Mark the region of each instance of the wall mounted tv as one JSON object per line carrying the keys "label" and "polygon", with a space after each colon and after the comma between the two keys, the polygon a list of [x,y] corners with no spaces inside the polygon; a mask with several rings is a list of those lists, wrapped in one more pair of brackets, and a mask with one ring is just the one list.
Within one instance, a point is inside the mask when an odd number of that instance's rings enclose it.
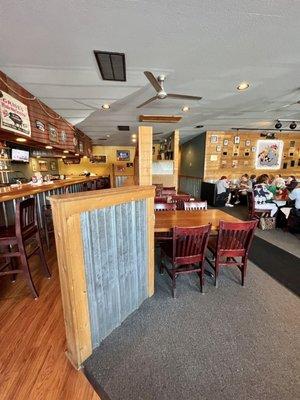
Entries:
{"label": "wall mounted tv", "polygon": [[11,153],[11,157],[12,161],[16,162],[29,163],[29,151],[25,150],[18,149],[14,148],[12,148]]}
{"label": "wall mounted tv", "polygon": [[130,161],[130,151],[128,150],[118,150],[116,151],[117,155],[117,161]]}

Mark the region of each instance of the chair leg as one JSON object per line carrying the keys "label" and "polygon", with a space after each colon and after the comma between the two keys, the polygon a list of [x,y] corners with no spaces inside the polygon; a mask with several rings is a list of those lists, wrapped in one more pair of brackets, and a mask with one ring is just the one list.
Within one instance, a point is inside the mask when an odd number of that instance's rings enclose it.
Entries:
{"label": "chair leg", "polygon": [[176,281],[177,275],[175,274],[173,275],[172,276],[172,297],[175,298],[176,290]]}
{"label": "chair leg", "polygon": [[217,256],[215,262],[215,278],[214,285],[217,289],[218,285],[218,277],[220,268],[219,264],[219,260]]}
{"label": "chair leg", "polygon": [[24,275],[27,281],[29,287],[31,291],[34,298],[36,299],[39,297],[38,294],[38,293],[34,285],[29,267],[27,258],[25,253],[25,249],[20,246],[19,250],[21,254],[20,258],[21,268],[23,269]]}
{"label": "chair leg", "polygon": [[247,260],[243,260],[243,265],[241,269],[242,281],[242,286],[245,286],[246,271],[247,269]]}
{"label": "chair leg", "polygon": [[204,266],[203,264],[205,263],[202,263],[201,266],[201,271],[199,275],[200,281],[200,289],[201,293],[203,293],[204,283]]}
{"label": "chair leg", "polygon": [[36,233],[36,238],[39,248],[38,252],[39,254],[40,259],[42,264],[42,269],[45,276],[49,278],[51,277],[51,274],[48,268],[47,261],[46,263],[45,255],[44,253],[42,244],[39,232]]}

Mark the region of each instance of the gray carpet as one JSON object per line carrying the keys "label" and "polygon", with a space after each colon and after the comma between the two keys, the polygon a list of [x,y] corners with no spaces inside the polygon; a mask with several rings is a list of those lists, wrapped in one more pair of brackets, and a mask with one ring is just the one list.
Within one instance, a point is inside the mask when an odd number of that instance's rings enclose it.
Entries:
{"label": "gray carpet", "polygon": [[299,339],[300,324],[299,311],[299,299],[292,293],[250,262],[246,288],[239,285],[240,275],[238,269],[222,269],[218,289],[214,288],[209,277],[206,282],[205,295],[200,295],[198,280],[195,275],[178,278],[176,299],[171,298],[170,281],[166,273],[161,277],[157,273],[156,294],[149,299],[118,328],[109,336],[85,363],[85,370],[90,379],[113,400],[251,400],[294,400],[300,398],[300,391],[296,384],[300,350]]}

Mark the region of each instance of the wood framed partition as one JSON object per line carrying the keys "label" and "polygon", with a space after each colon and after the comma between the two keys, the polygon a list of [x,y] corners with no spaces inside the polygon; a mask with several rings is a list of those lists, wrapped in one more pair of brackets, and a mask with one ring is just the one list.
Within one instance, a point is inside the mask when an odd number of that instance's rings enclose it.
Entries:
{"label": "wood framed partition", "polygon": [[[50,200],[53,212],[53,218],[63,305],[67,344],[67,356],[76,368],[80,368],[81,364],[92,354],[93,348],[118,325],[148,297],[152,296],[154,292],[154,207],[153,202],[155,189],[151,186],[133,186],[114,189],[102,190],[101,194],[97,191],[61,196],[51,196]],[[115,310],[109,310],[105,302],[105,295],[112,290],[109,278],[106,282],[108,290],[105,292],[103,283],[109,273],[114,274],[118,280],[118,273],[127,277],[121,281],[120,292],[126,294],[127,298],[121,296]],[[104,276],[101,287],[98,281],[100,274]],[[127,285],[135,285],[134,291],[130,291]],[[104,318],[111,318],[108,325]],[[119,255],[120,251],[123,251],[121,259]],[[107,257],[103,262],[103,253]],[[118,318],[113,317],[118,313]],[[136,293],[135,299],[132,293]]]}

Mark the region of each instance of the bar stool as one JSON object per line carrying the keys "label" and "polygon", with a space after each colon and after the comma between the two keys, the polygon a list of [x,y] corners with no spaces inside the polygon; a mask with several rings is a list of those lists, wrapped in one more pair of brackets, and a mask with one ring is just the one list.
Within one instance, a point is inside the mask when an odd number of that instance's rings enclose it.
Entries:
{"label": "bar stool", "polygon": [[[51,277],[46,261],[41,241],[37,220],[35,200],[34,198],[29,198],[16,203],[15,225],[0,228],[0,246],[4,248],[2,253],[0,253],[0,258],[5,258],[5,263],[0,268],[0,276],[11,275],[14,281],[16,274],[23,273],[34,298],[38,298],[38,294],[36,289],[32,280],[31,274],[28,263],[28,259],[33,255],[37,253],[41,260],[42,269],[45,276],[49,278]],[[34,237],[36,242],[32,250],[30,252],[26,252],[26,242]],[[13,258],[18,258],[19,262],[19,268],[15,268],[12,263]],[[9,265],[12,269],[4,271]]]}

